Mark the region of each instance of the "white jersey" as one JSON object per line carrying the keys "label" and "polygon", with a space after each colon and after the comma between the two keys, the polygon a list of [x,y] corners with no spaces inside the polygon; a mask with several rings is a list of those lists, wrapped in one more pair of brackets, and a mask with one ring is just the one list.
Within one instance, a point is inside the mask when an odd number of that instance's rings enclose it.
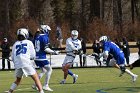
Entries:
{"label": "white jersey", "polygon": [[32,42],[28,40],[24,40],[20,41],[15,42],[14,46],[13,44],[12,53],[12,59],[14,63],[14,65],[16,69],[30,66],[32,65],[30,58],[31,59],[35,58],[35,51],[34,46]]}
{"label": "white jersey", "polygon": [[67,39],[66,42],[66,51],[68,55],[76,56],[75,55],[73,52],[75,50],[80,50],[81,48],[81,41],[78,39],[72,39],[71,37]]}

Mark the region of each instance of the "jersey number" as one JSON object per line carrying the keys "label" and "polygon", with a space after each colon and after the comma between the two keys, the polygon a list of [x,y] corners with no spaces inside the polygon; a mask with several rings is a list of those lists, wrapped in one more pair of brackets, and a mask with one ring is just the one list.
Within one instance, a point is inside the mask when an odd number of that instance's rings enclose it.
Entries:
{"label": "jersey number", "polygon": [[16,50],[17,48],[16,55],[16,56],[20,54],[26,54],[27,50],[26,46],[28,45],[26,44],[22,44],[20,45],[16,45]]}
{"label": "jersey number", "polygon": [[39,52],[40,48],[40,41],[39,40],[35,40],[35,48],[36,52]]}
{"label": "jersey number", "polygon": [[118,48],[120,47],[113,42],[110,42],[117,47]]}

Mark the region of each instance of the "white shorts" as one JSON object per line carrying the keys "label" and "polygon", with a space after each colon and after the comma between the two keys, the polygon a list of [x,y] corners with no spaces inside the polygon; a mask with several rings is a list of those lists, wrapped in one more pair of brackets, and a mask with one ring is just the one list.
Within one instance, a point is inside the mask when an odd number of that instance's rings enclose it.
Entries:
{"label": "white shorts", "polygon": [[31,66],[27,67],[20,68],[15,70],[15,76],[21,78],[24,74],[26,77],[29,76],[34,75],[36,72],[36,70]]}
{"label": "white shorts", "polygon": [[64,65],[69,64],[71,65],[75,62],[73,62],[75,58],[71,56],[66,56],[62,65],[62,66],[66,66]]}

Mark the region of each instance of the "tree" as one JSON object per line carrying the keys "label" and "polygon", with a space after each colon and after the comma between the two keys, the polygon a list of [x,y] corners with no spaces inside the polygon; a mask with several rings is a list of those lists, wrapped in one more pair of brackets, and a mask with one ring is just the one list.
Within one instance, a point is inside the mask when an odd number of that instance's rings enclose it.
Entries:
{"label": "tree", "polygon": [[100,18],[100,0],[90,0],[90,20],[94,18],[95,17]]}
{"label": "tree", "polygon": [[64,21],[63,18],[64,20],[64,7],[65,5],[64,0],[53,0],[51,1],[51,5],[53,8],[53,13],[55,24],[56,24],[59,25],[57,24],[61,25]]}

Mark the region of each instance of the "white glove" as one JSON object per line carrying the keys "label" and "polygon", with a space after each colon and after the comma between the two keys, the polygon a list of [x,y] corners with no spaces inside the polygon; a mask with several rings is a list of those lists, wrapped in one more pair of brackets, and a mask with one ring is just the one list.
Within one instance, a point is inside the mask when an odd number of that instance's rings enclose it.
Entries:
{"label": "white glove", "polygon": [[125,44],[124,47],[125,48],[126,48]]}
{"label": "white glove", "polygon": [[61,51],[54,51],[54,55],[58,55],[60,52]]}

